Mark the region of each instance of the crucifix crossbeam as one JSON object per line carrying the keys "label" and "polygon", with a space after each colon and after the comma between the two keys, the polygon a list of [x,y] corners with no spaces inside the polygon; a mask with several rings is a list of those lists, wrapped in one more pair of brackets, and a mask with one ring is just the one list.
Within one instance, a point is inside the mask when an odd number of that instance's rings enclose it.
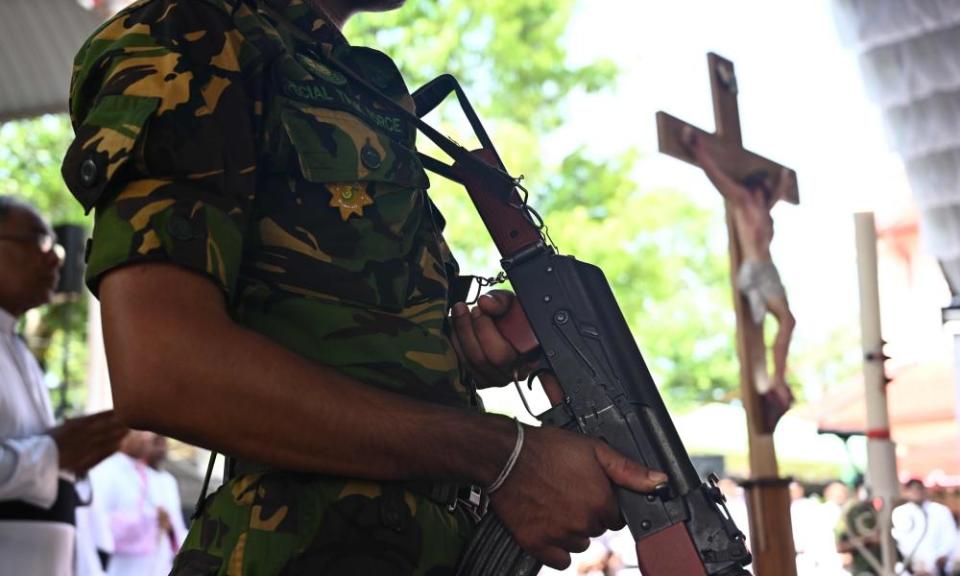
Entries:
{"label": "crucifix crossbeam", "polygon": [[[737,97],[738,87],[732,62],[711,52],[708,57],[716,129],[715,133],[709,133],[662,111],[656,114],[660,152],[688,163],[694,162],[682,139],[684,128],[693,130],[716,159],[719,166],[734,179],[740,181],[752,174],[763,172],[772,180],[773,188],[777,187],[783,166],[762,156],[743,148]],[[799,193],[794,179],[794,185],[787,190],[783,199],[794,204],[799,204]]]}
{"label": "crucifix crossbeam", "polygon": [[[740,363],[741,393],[747,417],[750,458],[751,479],[746,483],[755,571],[758,576],[792,576],[796,574],[795,555],[790,522],[790,504],[786,481],[780,478],[771,428],[764,424],[764,412],[760,391],[768,389],[768,373],[762,320],[759,324],[752,317],[750,304],[737,285],[738,273],[743,263],[743,245],[738,237],[734,211],[728,198],[726,205],[726,217],[729,239],[731,275],[737,324],[737,350]],[[737,98],[738,88],[733,63],[711,52],[708,59],[716,127],[715,133],[709,133],[664,112],[657,112],[657,121],[660,151],[688,163],[697,164],[688,147],[693,138],[703,147],[719,169],[733,181],[742,182],[749,177],[763,174],[771,189],[780,194],[779,198],[795,204],[800,201],[795,175],[781,165],[743,148]],[[790,176],[789,181],[779,182],[786,175]]]}

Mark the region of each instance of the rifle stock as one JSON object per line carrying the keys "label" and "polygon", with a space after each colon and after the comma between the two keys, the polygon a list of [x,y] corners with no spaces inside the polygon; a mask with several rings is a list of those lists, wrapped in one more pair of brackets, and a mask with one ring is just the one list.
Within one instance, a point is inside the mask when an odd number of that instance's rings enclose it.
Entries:
{"label": "rifle stock", "polygon": [[[503,267],[516,293],[519,306],[498,324],[505,333],[520,348],[533,346],[517,327],[526,325],[520,313],[524,314],[541,348],[541,361],[534,373],[551,372],[563,391],[563,401],[538,417],[544,425],[559,426],[602,439],[629,458],[670,475],[669,483],[653,494],[642,494],[621,488],[617,489],[621,511],[637,543],[639,564],[645,576],[728,576],[749,574],[742,568],[751,562],[742,535],[728,515],[714,477],[705,484],[694,469],[609,285],[600,268],[557,253],[542,241],[542,234],[528,214],[516,189],[506,189],[502,179],[493,179],[466,164],[453,165],[501,253]],[[486,150],[471,153],[494,166],[495,158]],[[485,574],[521,573],[487,566]]]}

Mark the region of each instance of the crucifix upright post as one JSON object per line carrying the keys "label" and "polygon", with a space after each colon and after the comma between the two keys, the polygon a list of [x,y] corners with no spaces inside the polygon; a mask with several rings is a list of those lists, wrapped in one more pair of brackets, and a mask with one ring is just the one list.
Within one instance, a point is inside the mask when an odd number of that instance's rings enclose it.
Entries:
{"label": "crucifix upright post", "polygon": [[[731,273],[737,329],[737,348],[740,365],[741,391],[748,423],[749,453],[751,479],[744,483],[750,516],[751,549],[754,556],[754,569],[757,576],[796,576],[795,553],[790,520],[790,503],[787,480],[780,478],[772,434],[765,430],[758,384],[765,384],[768,378],[763,326],[752,321],[749,304],[738,289],[736,279],[742,263],[742,247],[738,238],[732,210],[728,200],[726,207]],[[683,132],[692,130],[725,174],[738,181],[763,170],[774,180],[779,178],[783,166],[745,149],[742,144],[737,97],[738,89],[733,63],[711,52],[708,57],[716,129],[715,133],[708,133],[663,112],[657,112],[657,120],[660,151],[689,163],[695,163],[684,143]],[[785,194],[785,200],[798,204],[798,190],[793,185]]]}

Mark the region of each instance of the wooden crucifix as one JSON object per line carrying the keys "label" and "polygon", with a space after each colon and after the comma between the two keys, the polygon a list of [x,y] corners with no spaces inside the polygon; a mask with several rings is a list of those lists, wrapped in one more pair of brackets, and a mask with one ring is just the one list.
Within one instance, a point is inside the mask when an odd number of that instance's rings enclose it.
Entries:
{"label": "wooden crucifix", "polygon": [[[748,299],[742,292],[738,279],[744,259],[744,245],[738,237],[734,211],[728,198],[726,205],[726,217],[728,229],[731,275],[737,324],[737,345],[740,367],[742,401],[747,414],[751,479],[744,483],[750,515],[751,550],[754,556],[754,568],[757,576],[792,576],[796,575],[795,556],[790,519],[790,501],[787,487],[789,480],[780,479],[771,427],[765,424],[760,391],[767,388],[768,375],[762,319],[757,323]],[[790,180],[780,180],[794,174],[776,163],[745,149],[742,143],[737,97],[738,89],[733,63],[711,52],[708,59],[716,128],[715,133],[708,133],[663,112],[657,112],[659,151],[689,163],[698,164],[690,150],[690,142],[697,141],[723,173],[736,183],[757,175],[765,175],[767,188],[779,190],[784,200],[796,204],[799,200],[795,176]]]}

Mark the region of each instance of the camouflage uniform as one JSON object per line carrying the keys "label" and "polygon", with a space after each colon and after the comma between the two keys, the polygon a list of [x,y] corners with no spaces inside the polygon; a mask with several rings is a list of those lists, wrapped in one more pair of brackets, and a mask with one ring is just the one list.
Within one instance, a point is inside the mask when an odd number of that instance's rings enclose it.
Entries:
{"label": "camouflage uniform", "polygon": [[[95,226],[88,258],[88,282],[94,292],[102,275],[123,265],[154,261],[171,262],[210,277],[225,293],[234,320],[299,354],[366,383],[431,402],[467,408],[472,403],[448,336],[448,280],[457,268],[441,236],[443,222],[426,198],[427,177],[415,153],[415,128],[327,65],[331,56],[355,70],[410,110],[414,104],[394,63],[379,51],[349,46],[338,30],[302,0],[143,0],[131,6],[101,27],[76,55],[70,109],[77,137],[64,159],[64,179],[87,211],[95,208]],[[467,517],[402,486],[281,471],[268,471],[236,477],[209,499],[177,561],[174,574],[318,574],[437,575],[449,573],[473,527]]]}

